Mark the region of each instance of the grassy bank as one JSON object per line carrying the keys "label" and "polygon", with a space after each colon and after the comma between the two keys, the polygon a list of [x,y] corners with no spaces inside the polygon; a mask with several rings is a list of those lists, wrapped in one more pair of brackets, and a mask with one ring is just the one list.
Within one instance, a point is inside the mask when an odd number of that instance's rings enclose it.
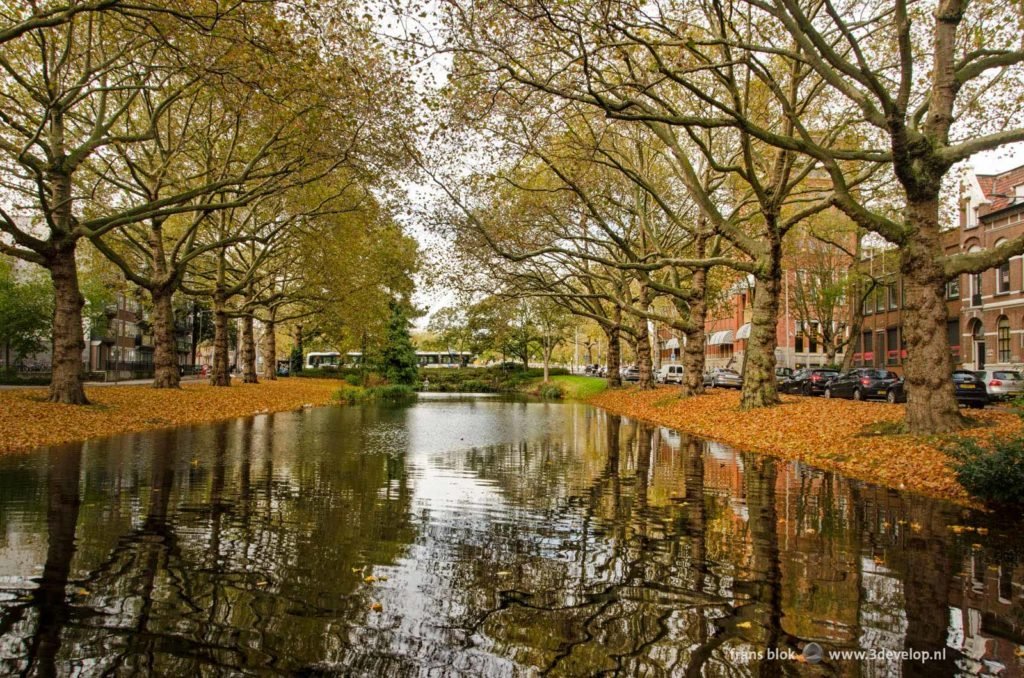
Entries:
{"label": "grassy bank", "polygon": [[[954,439],[949,436],[924,437],[901,434],[880,434],[875,431],[897,430],[904,415],[904,406],[783,395],[783,404],[774,408],[744,412],[739,411],[739,393],[734,391],[715,391],[696,398],[679,399],[672,388],[664,387],[651,391],[640,391],[634,388],[610,390],[591,397],[590,402],[613,412],[654,423],[737,447],[840,472],[847,476],[895,488],[912,490],[932,496],[964,502],[970,499],[950,467],[951,459],[944,450]],[[1020,435],[1024,430],[1020,417],[1010,412],[989,409],[969,414],[977,425],[957,436],[986,441],[992,435],[1005,436]]]}
{"label": "grassy bank", "polygon": [[262,413],[293,410],[304,406],[329,404],[338,388],[336,380],[282,379],[254,384],[235,383],[230,388],[215,388],[207,384],[187,383],[179,390],[159,390],[144,386],[102,387],[86,389],[92,405],[74,406],[45,402],[46,389],[0,390],[0,452],[9,452],[117,434],[216,421]]}
{"label": "grassy bank", "polygon": [[549,384],[544,384],[541,377],[524,385],[521,390],[530,394],[545,397],[551,397],[583,401],[594,397],[604,391],[607,387],[607,381],[603,378],[564,374],[550,377]]}
{"label": "grassy bank", "polygon": [[[419,374],[421,390],[433,392],[470,393],[508,393],[525,391],[543,377],[543,370],[538,368],[525,369],[519,366],[506,368],[498,367],[422,369]],[[567,375],[566,369],[552,369],[550,375]]]}

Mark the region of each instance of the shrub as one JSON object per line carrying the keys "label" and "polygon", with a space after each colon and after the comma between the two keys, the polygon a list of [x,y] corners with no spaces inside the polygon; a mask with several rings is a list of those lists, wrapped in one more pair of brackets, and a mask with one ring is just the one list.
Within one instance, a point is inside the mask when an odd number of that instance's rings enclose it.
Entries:
{"label": "shrub", "polygon": [[417,398],[417,394],[413,387],[402,384],[392,384],[372,387],[365,390],[364,395],[364,400],[398,401],[413,400]]}
{"label": "shrub", "polygon": [[344,376],[344,381],[352,386],[360,386],[363,381],[363,376],[358,373],[351,373]]}
{"label": "shrub", "polygon": [[359,388],[357,387],[345,386],[336,391],[333,396],[334,400],[335,400],[342,404],[352,405],[356,404],[362,400],[364,389]]}
{"label": "shrub", "polygon": [[8,385],[37,386],[46,386],[50,384],[50,374],[34,375],[20,375],[15,369],[0,369],[0,384]]}
{"label": "shrub", "polygon": [[989,447],[983,446],[973,439],[959,439],[946,450],[954,460],[951,465],[961,485],[973,495],[984,500],[999,503],[1024,503],[1024,436],[1009,438],[992,438]]}
{"label": "shrub", "polygon": [[305,378],[336,379],[348,381],[350,376],[356,376],[361,380],[362,370],[358,368],[308,368],[298,372],[292,372],[290,376]]}
{"label": "shrub", "polygon": [[542,385],[538,393],[542,397],[548,399],[562,399],[564,396],[564,392],[561,386],[554,384],[549,384],[545,385]]}

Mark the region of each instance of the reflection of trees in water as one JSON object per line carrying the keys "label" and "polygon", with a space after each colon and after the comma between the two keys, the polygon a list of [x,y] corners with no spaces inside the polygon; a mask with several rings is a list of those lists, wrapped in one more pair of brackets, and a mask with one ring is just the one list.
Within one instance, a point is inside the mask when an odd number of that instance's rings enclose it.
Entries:
{"label": "reflection of trees in water", "polygon": [[[730,651],[799,647],[813,639],[829,647],[942,648],[950,631],[947,600],[987,607],[970,615],[973,630],[1017,638],[1021,605],[1013,580],[1020,553],[969,547],[979,536],[952,539],[947,524],[968,519],[949,505],[881,489],[756,455],[735,454],[683,436],[675,447],[661,431],[610,415],[589,417],[570,440],[556,436],[453,454],[447,462],[499,493],[503,506],[470,507],[454,522],[423,515],[419,532],[410,524],[411,486],[400,447],[401,411],[351,410],[329,424],[287,414],[142,436],[153,449],[81,454],[80,447],[52,451],[45,475],[18,477],[38,489],[17,497],[37,496],[48,543],[41,578],[24,599],[0,604],[0,629],[5,649],[21,643],[25,658],[4,663],[4,669],[43,676],[67,671],[73,657],[90,658],[109,673],[193,674],[204,669],[287,671],[340,665],[365,674],[404,675],[430,664],[483,675],[531,665],[553,674],[696,675],[743,671],[773,676],[793,669],[789,663],[753,662],[738,670]],[[417,563],[406,570],[410,609],[406,616],[400,597],[387,602],[386,613],[373,617],[359,567],[395,561],[413,541]],[[949,673],[963,660],[950,651],[947,666],[905,664],[902,673]],[[883,662],[871,667],[824,667],[837,672],[884,672]],[[1013,646],[979,648],[1013,660]],[[382,435],[338,435],[379,425]],[[976,571],[978,581],[963,581],[957,569]],[[1019,535],[1005,533],[1000,543],[1020,543]],[[1016,601],[1000,608],[999,591]]]}
{"label": "reflection of trees in water", "polygon": [[[562,505],[562,531],[544,536],[560,544],[556,553],[532,554],[528,546],[538,539],[528,528],[502,535],[525,548],[504,546],[495,568],[515,571],[519,576],[503,588],[500,582],[475,582],[493,588],[499,601],[497,610],[484,617],[477,628],[493,643],[490,650],[555,674],[588,675],[598,671],[619,670],[625,675],[673,675],[689,663],[690,652],[708,639],[711,622],[732,613],[728,600],[717,593],[721,586],[703,566],[705,509],[701,449],[686,450],[683,474],[672,479],[686,484],[678,501],[654,505],[650,500],[650,486],[655,477],[654,457],[659,451],[660,436],[655,430],[609,415],[604,423],[603,466],[587,487]],[[493,474],[512,495],[517,483],[530,484],[532,477]]]}
{"label": "reflection of trees in water", "polygon": [[[92,658],[98,671],[194,675],[202,666],[302,668],[340,653],[335,638],[365,621],[369,603],[359,591],[362,577],[351,570],[381,556],[392,560],[414,536],[408,518],[410,495],[401,449],[385,455],[378,450],[301,450],[293,446],[295,418],[286,414],[276,423],[267,417],[207,428],[157,432],[145,438],[152,441],[146,478],[137,483],[122,483],[144,513],[134,528],[119,539],[104,561],[69,580],[76,540],[94,540],[91,532],[106,529],[102,521],[79,521],[80,481],[90,476],[80,468],[81,448],[74,448],[51,460],[48,487],[49,548],[43,576],[30,602],[6,607],[0,621],[10,633],[31,632],[23,641],[29,649],[26,672],[41,675],[65,673],[71,658]],[[19,622],[28,610],[38,616],[32,629]],[[274,465],[284,462],[294,472],[274,474]],[[101,455],[92,455],[92,463],[110,462]],[[126,479],[136,473],[136,468],[125,468]]]}

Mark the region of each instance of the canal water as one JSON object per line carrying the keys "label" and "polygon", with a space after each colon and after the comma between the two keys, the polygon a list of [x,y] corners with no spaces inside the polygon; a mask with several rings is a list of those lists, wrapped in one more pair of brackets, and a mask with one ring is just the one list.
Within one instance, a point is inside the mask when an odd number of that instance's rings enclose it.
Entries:
{"label": "canal water", "polygon": [[[1024,662],[1024,523],[850,480],[828,472],[743,452],[575,404],[426,396],[413,406],[328,408],[259,416],[215,425],[130,435],[0,458],[0,673],[31,675],[229,675],[478,676],[559,675],[1021,675]],[[825,653],[820,664],[793,659],[813,642]]]}

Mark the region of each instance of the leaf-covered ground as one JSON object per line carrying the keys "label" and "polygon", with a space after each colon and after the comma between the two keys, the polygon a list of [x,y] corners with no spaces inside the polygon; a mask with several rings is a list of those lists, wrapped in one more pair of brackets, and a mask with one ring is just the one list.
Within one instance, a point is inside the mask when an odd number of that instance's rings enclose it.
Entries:
{"label": "leaf-covered ground", "polygon": [[294,410],[304,406],[328,404],[338,387],[337,380],[303,379],[284,379],[256,384],[233,383],[229,388],[216,388],[204,383],[186,383],[181,390],[158,390],[146,386],[100,387],[86,389],[91,405],[76,406],[45,402],[46,389],[0,390],[0,452],[27,450],[42,446],[145,430],[215,421],[267,412]]}
{"label": "leaf-covered ground", "polygon": [[[722,442],[738,448],[804,462],[820,468],[836,470],[847,476],[897,488],[914,490],[929,495],[960,501],[969,499],[948,465],[949,457],[940,449],[949,438],[875,434],[869,431],[900,423],[904,414],[904,405],[788,396],[782,396],[783,404],[773,408],[744,412],[738,410],[739,392],[715,390],[697,398],[679,399],[671,386],[650,391],[627,389],[610,390],[591,398],[590,402],[614,412]],[[984,438],[1017,434],[1024,428],[1020,418],[1013,413],[989,408],[981,411],[970,410],[968,416],[978,424],[958,435]]]}

